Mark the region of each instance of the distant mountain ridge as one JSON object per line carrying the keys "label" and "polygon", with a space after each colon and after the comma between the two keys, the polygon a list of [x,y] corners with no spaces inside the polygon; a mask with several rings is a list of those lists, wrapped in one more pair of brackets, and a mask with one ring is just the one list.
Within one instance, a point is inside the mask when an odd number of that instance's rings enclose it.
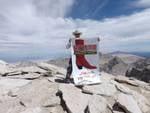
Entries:
{"label": "distant mountain ridge", "polygon": [[116,51],[114,52],[108,53],[112,55],[121,54],[129,54],[136,55],[142,57],[150,58],[150,52],[128,52],[120,51]]}
{"label": "distant mountain ridge", "polygon": [[149,58],[150,58],[150,52],[133,52],[132,54],[144,57]]}
{"label": "distant mountain ridge", "polygon": [[115,52],[110,52],[111,55],[118,54],[131,54],[129,52],[117,51],[113,51]]}

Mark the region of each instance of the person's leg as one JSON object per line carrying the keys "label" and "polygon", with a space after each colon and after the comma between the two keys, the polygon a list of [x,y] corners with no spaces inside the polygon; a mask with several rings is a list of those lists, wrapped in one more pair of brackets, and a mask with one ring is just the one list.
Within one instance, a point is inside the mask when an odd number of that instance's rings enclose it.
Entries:
{"label": "person's leg", "polygon": [[70,79],[70,78],[72,71],[72,61],[70,57],[69,64],[69,65],[67,69],[66,79]]}
{"label": "person's leg", "polygon": [[70,65],[67,69],[66,79],[70,79],[70,78],[72,71],[72,67]]}

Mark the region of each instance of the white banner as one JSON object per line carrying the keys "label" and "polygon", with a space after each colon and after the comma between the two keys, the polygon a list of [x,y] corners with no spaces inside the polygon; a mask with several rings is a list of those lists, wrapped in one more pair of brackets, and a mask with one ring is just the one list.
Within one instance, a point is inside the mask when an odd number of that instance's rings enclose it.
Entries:
{"label": "white banner", "polygon": [[71,49],[72,55],[72,67],[73,69],[72,74],[74,81],[75,85],[79,85],[92,84],[100,83],[100,79],[99,62],[99,42],[98,38],[93,38],[87,39],[88,38],[84,39],[72,39]]}

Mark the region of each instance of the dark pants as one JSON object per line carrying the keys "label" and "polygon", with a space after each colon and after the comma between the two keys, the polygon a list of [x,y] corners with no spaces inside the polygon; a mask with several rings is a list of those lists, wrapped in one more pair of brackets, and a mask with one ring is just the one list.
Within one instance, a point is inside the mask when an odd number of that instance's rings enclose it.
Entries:
{"label": "dark pants", "polygon": [[[70,79],[70,77],[72,73],[72,59],[70,57],[69,61],[69,65],[67,69],[66,79]],[[82,66],[77,65],[78,68],[81,69],[82,69]]]}
{"label": "dark pants", "polygon": [[72,59],[70,57],[69,61],[69,65],[67,69],[66,79],[70,79],[70,78],[72,71]]}

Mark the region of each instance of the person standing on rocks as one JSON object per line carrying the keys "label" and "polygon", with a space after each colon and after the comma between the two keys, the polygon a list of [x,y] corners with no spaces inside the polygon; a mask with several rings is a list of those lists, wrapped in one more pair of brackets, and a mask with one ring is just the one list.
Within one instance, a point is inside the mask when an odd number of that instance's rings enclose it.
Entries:
{"label": "person standing on rocks", "polygon": [[[76,54],[76,64],[78,69],[82,69],[82,67],[84,67],[90,69],[96,69],[97,67],[90,64],[86,59],[84,54]],[[75,40],[75,46],[78,47],[78,46],[81,47],[83,46],[84,48],[84,39],[80,38],[80,36],[82,33],[76,30],[74,33],[73,31],[73,33]],[[67,83],[70,82],[70,78],[72,71],[73,67],[72,69],[72,60],[70,57],[69,61],[69,65],[67,69],[66,79],[65,79]],[[71,43],[72,39],[69,39],[69,41],[66,47],[68,50],[71,46]]]}
{"label": "person standing on rocks", "polygon": [[[73,59],[69,58],[69,65],[67,69],[67,74],[66,75],[65,82],[70,83],[71,81],[70,80],[72,79],[70,79],[72,72],[72,60]],[[73,33],[75,40],[80,39],[80,35],[83,34],[77,30],[73,32]],[[70,37],[68,44],[66,45],[66,49],[69,49],[71,47],[71,43],[72,39]],[[80,68],[82,68],[81,66]]]}

